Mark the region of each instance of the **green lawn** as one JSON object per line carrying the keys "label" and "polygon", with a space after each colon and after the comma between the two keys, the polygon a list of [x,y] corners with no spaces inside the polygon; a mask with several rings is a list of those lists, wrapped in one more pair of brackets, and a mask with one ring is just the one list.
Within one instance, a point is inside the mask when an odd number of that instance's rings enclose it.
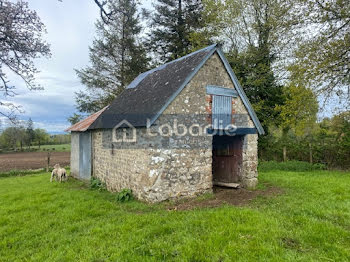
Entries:
{"label": "green lawn", "polygon": [[115,201],[115,195],[109,193],[89,190],[80,182],[72,181],[65,184],[49,183],[49,174],[30,175],[25,177],[0,178],[0,261],[350,261],[350,173],[321,171],[305,172],[291,172],[275,171],[260,173],[261,184],[268,183],[281,188],[284,193],[276,197],[261,197],[244,207],[225,206],[187,211],[169,211],[162,205],[148,205],[135,201],[121,204]]}

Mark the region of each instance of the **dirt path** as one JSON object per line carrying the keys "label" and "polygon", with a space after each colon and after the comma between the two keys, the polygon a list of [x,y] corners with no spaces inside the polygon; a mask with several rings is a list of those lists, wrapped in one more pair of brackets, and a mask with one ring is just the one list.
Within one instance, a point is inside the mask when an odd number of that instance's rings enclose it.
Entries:
{"label": "dirt path", "polygon": [[282,194],[282,189],[278,188],[268,185],[267,184],[265,189],[249,190],[243,188],[237,189],[218,187],[214,187],[214,196],[211,198],[201,200],[195,199],[189,199],[185,201],[180,201],[169,206],[167,210],[190,210],[196,208],[217,207],[226,204],[238,206],[243,206],[249,204],[253,200],[260,196],[270,196],[272,197],[277,195]]}
{"label": "dirt path", "polygon": [[[20,170],[35,169],[42,168],[46,167],[47,161],[47,152],[23,152],[19,153],[14,153],[0,154],[0,172],[10,171],[15,169]],[[68,166],[70,163],[70,152],[52,152],[51,157],[50,166],[52,166],[58,162],[61,166]]]}

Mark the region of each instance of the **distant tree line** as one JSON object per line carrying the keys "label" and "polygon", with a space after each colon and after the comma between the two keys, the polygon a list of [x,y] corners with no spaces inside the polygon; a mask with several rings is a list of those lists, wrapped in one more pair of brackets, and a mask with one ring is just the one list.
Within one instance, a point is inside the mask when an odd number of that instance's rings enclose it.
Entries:
{"label": "distant tree line", "polygon": [[0,133],[0,151],[21,151],[30,150],[34,146],[39,148],[43,145],[47,145],[66,144],[70,143],[70,134],[65,134],[51,135],[46,132],[46,130],[38,128],[34,129],[33,124],[33,120],[29,119],[26,125],[17,124],[6,128]]}
{"label": "distant tree line", "polygon": [[264,147],[260,146],[259,154],[260,160],[273,160],[280,161],[293,160],[306,161],[312,163],[321,163],[331,168],[350,169],[350,111],[346,111],[331,118],[324,118],[322,121],[315,123],[302,133],[300,133],[297,129],[292,128],[284,132],[282,129],[275,127],[267,136],[267,143]]}

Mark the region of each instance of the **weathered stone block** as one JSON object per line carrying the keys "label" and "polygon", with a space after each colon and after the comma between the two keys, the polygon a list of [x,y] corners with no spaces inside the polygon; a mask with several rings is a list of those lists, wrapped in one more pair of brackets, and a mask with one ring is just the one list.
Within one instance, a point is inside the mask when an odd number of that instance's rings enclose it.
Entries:
{"label": "weathered stone block", "polygon": [[256,178],[252,178],[248,179],[244,179],[242,182],[244,183],[242,183],[244,188],[251,189],[255,189],[257,185],[258,181],[258,179]]}

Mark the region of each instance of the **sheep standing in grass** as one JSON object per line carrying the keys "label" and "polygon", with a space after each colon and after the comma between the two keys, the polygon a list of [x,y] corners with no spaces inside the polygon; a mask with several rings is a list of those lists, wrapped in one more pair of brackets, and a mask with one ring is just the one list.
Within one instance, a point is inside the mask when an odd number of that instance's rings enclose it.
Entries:
{"label": "sheep standing in grass", "polygon": [[60,167],[59,163],[58,165],[57,163],[54,167],[54,168],[51,174],[50,182],[52,182],[52,181],[54,177],[57,182],[57,178],[59,182],[61,182],[67,180],[67,173],[65,169]]}

